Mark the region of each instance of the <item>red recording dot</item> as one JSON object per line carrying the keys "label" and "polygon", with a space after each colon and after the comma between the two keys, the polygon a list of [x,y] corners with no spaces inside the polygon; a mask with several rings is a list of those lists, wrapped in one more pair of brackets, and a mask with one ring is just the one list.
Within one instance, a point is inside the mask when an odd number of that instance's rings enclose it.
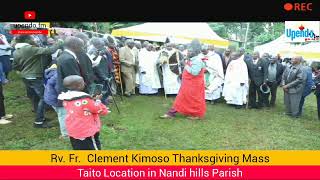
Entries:
{"label": "red recording dot", "polygon": [[291,11],[293,9],[293,5],[291,3],[288,3],[284,4],[284,9],[287,11]]}

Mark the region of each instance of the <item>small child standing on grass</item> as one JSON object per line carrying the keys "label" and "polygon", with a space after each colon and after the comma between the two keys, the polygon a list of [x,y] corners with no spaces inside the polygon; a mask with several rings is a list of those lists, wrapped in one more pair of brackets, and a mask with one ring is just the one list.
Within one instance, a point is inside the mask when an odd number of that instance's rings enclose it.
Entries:
{"label": "small child standing on grass", "polygon": [[83,92],[85,85],[84,81],[82,77],[77,75],[70,75],[63,79],[63,85],[70,91],[61,93],[58,97],[59,100],[63,100],[63,105],[67,111],[66,120],[66,126],[70,140],[72,146],[74,150],[101,150],[101,146],[99,138],[99,134],[101,126],[99,115],[107,115],[108,111],[107,107],[101,103],[102,95],[97,95],[93,98],[87,93]]}
{"label": "small child standing on grass", "polygon": [[64,108],[65,107],[58,107],[58,89],[59,89],[57,81],[57,66],[56,64],[52,64],[49,68],[45,70],[45,82],[46,82],[45,86],[44,95],[44,99],[45,103],[49,105],[54,109],[57,114],[60,128],[61,135],[60,135],[59,139],[63,139],[68,138],[67,130],[66,129],[65,124],[65,120],[66,112]]}

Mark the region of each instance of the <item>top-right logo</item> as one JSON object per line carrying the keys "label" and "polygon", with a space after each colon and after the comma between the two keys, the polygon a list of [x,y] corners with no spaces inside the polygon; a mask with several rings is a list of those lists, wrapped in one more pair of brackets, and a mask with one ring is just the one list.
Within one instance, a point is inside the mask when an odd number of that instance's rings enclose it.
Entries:
{"label": "top-right logo", "polygon": [[315,41],[319,41],[320,23],[320,21],[286,21],[285,24],[285,32],[286,41],[289,42],[300,42]]}

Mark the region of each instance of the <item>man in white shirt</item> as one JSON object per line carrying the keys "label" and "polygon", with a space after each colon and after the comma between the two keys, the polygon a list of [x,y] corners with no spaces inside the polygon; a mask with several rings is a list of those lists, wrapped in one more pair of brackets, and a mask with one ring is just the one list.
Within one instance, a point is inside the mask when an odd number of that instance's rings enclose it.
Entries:
{"label": "man in white shirt", "polygon": [[232,53],[231,54],[231,60],[227,68],[226,73],[223,91],[223,95],[227,103],[228,104],[235,105],[236,108],[241,108],[242,106],[243,105],[247,103],[247,97],[249,85],[248,84],[248,71],[247,66],[244,60],[244,55],[240,56],[240,54],[235,52],[234,52]]}
{"label": "man in white shirt", "polygon": [[205,99],[211,101],[212,105],[213,104],[215,100],[219,99],[221,96],[222,89],[222,85],[224,80],[224,75],[222,63],[221,59],[219,55],[213,51],[210,52],[207,45],[203,45],[202,48],[202,52],[200,55],[202,59],[203,59],[206,66],[205,69],[206,69],[205,74]]}
{"label": "man in white shirt", "polygon": [[169,59],[175,52],[179,52],[179,50],[173,48],[174,44],[170,43],[166,43],[166,48],[160,51],[159,54],[159,58],[158,62],[160,63],[162,67],[163,83],[165,94],[178,94],[179,90],[181,85],[180,80],[178,75],[171,71],[169,63]]}
{"label": "man in white shirt", "polygon": [[141,50],[139,53],[140,60],[139,61],[140,81],[139,86],[139,90],[140,94],[154,94],[158,93],[158,89],[162,87],[161,86],[159,76],[156,65],[157,63],[157,53],[152,50],[153,46],[152,44],[148,44],[146,50]]}

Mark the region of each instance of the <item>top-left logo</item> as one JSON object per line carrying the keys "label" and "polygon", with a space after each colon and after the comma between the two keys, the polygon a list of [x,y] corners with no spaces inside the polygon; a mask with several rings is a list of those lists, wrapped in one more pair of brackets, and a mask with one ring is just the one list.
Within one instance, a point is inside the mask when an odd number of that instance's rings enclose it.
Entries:
{"label": "top-left logo", "polygon": [[27,20],[32,20],[36,19],[36,12],[34,11],[25,11],[24,14],[24,19]]}

